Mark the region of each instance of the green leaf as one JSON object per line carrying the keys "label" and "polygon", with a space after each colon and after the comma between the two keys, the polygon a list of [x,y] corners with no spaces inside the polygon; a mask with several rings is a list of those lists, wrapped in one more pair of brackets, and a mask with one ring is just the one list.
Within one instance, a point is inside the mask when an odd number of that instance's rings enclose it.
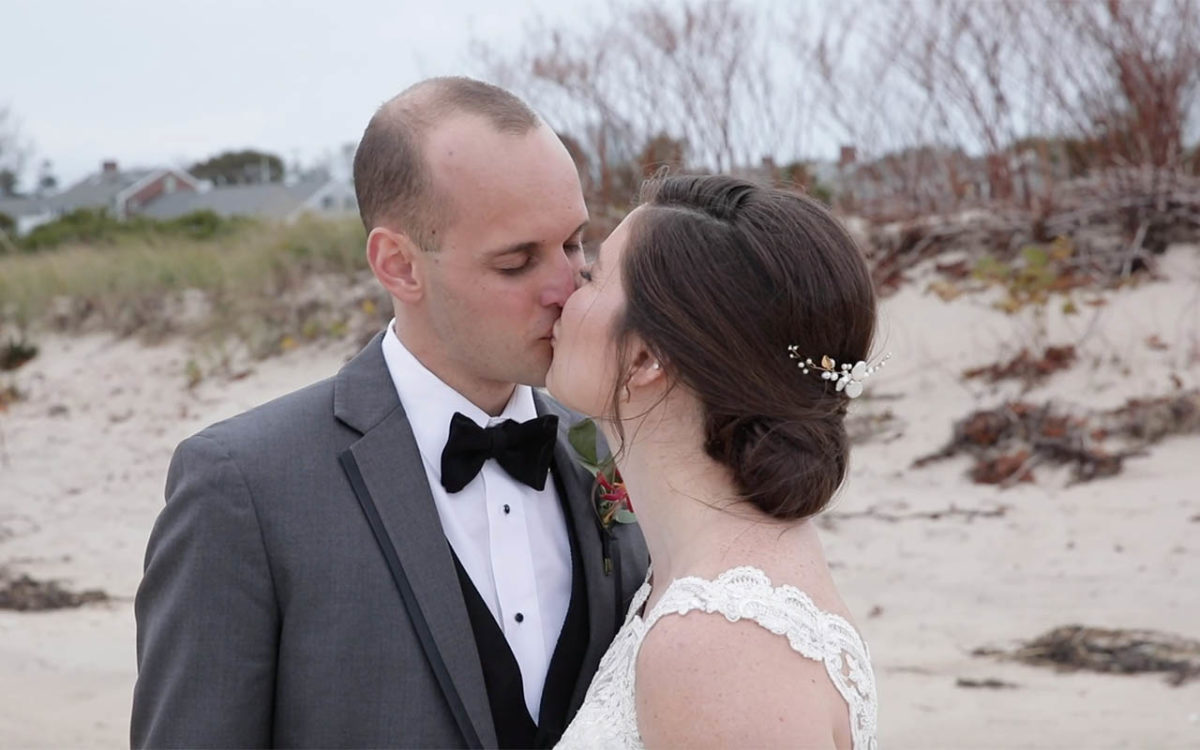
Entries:
{"label": "green leaf", "polygon": [[621,509],[616,512],[614,519],[617,523],[627,524],[636,523],[637,521],[636,515],[632,512],[625,509]]}
{"label": "green leaf", "polygon": [[1009,267],[991,256],[983,256],[976,264],[973,270],[974,276],[979,279],[987,281],[999,281],[1005,278],[1009,275],[1010,271]]}
{"label": "green leaf", "polygon": [[570,444],[584,464],[594,473],[599,470],[600,462],[597,453],[597,429],[595,423],[588,418],[572,426],[568,432],[568,437]]}
{"label": "green leaf", "polygon": [[1042,268],[1046,266],[1049,260],[1049,256],[1045,248],[1035,245],[1030,245],[1022,248],[1022,254],[1029,267],[1034,268]]}
{"label": "green leaf", "polygon": [[602,471],[601,467],[598,465],[585,460],[579,459],[577,456],[577,463],[591,473],[593,477]]}

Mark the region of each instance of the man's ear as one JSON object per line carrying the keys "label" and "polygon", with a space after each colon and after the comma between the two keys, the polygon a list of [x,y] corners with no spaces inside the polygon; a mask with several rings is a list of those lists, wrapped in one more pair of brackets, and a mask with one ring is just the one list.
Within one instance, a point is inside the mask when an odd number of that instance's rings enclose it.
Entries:
{"label": "man's ear", "polygon": [[628,383],[631,388],[636,388],[652,386],[660,386],[666,382],[666,374],[658,357],[652,353],[638,337],[634,337],[634,340],[630,343],[631,365]]}
{"label": "man's ear", "polygon": [[403,302],[416,302],[423,293],[423,285],[416,258],[422,251],[406,234],[382,227],[376,227],[368,234],[366,246],[368,262],[375,276],[392,297]]}

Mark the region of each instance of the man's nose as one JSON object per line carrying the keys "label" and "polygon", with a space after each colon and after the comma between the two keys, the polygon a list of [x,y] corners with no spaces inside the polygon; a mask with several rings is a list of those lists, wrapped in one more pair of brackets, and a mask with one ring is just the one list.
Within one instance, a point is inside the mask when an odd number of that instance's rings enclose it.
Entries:
{"label": "man's nose", "polygon": [[576,288],[576,276],[577,264],[572,262],[572,257],[566,253],[556,254],[555,262],[549,265],[549,275],[542,296],[542,305],[547,306],[557,306],[562,307]]}

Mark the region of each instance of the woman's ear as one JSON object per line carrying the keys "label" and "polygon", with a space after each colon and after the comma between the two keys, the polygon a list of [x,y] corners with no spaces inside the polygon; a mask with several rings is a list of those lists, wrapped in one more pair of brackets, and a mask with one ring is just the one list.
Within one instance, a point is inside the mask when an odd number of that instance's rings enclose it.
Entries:
{"label": "woman's ear", "polygon": [[368,262],[375,276],[392,297],[402,302],[416,302],[422,296],[423,286],[417,262],[417,254],[423,252],[406,234],[382,227],[375,227],[368,235],[366,246]]}
{"label": "woman's ear", "polygon": [[632,387],[644,387],[660,385],[666,382],[666,374],[658,357],[646,347],[640,339],[635,337],[631,349],[631,364],[628,385]]}

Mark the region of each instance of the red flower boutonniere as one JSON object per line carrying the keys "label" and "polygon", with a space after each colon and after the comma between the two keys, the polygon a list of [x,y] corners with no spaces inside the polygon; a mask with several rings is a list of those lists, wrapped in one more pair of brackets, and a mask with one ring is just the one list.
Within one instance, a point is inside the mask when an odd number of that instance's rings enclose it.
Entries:
{"label": "red flower boutonniere", "polygon": [[618,470],[613,466],[611,470],[613,475],[611,481],[602,471],[595,474],[600,488],[598,495],[597,511],[600,516],[602,525],[606,528],[610,527],[613,522],[620,523],[636,523],[636,519],[631,502]]}
{"label": "red flower boutonniere", "polygon": [[568,434],[569,441],[576,453],[581,464],[596,478],[595,509],[602,528],[608,533],[614,523],[628,524],[637,522],[630,499],[619,473],[611,457],[601,460],[597,454],[597,428],[592,420],[586,419],[572,426]]}

